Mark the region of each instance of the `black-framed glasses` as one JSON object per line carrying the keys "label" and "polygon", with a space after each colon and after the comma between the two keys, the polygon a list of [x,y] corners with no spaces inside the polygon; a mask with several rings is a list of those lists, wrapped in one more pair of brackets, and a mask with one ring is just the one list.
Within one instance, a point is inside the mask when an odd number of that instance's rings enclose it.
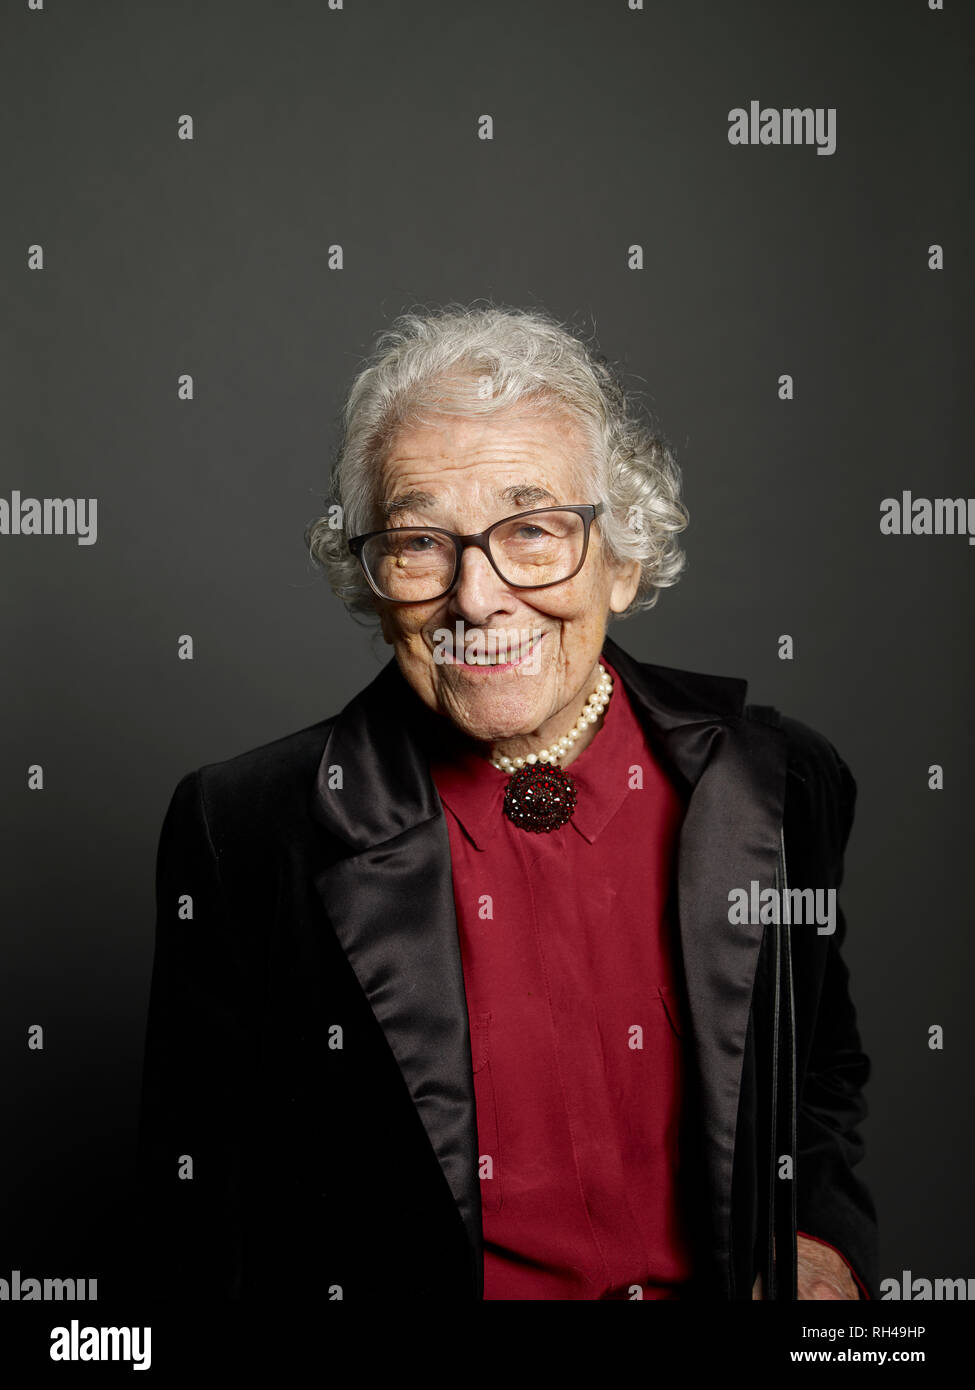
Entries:
{"label": "black-framed glasses", "polygon": [[437,527],[402,527],[366,533],[348,540],[349,549],[358,559],[371,589],[381,598],[400,603],[428,602],[446,595],[457,583],[464,551],[469,545],[481,549],[504,584],[516,589],[538,589],[561,583],[577,574],[586,560],[591,523],[604,509],[603,503],[532,509],[499,520],[480,533],[462,535]]}

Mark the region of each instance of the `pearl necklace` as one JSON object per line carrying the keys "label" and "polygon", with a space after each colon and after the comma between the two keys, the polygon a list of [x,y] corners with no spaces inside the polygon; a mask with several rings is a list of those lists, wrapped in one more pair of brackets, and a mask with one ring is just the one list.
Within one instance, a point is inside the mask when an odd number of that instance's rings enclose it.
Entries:
{"label": "pearl necklace", "polygon": [[503,756],[490,760],[496,769],[511,774],[505,793],[504,812],[519,828],[537,833],[547,833],[566,823],[572,816],[576,803],[576,788],[573,779],[558,764],[587,727],[597,723],[609,702],[613,688],[613,679],[602,665],[596,690],[588,697],[585,709],[569,732],[536,754],[513,758]]}

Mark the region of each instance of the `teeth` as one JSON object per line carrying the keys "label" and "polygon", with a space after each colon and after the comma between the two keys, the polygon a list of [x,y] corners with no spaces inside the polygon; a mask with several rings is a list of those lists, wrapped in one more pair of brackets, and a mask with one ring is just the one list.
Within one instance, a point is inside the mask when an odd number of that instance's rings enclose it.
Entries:
{"label": "teeth", "polygon": [[526,649],[511,653],[500,649],[495,656],[477,655],[467,655],[465,651],[460,658],[462,664],[484,666],[512,663],[522,659],[526,655],[532,651],[538,639],[534,637]]}

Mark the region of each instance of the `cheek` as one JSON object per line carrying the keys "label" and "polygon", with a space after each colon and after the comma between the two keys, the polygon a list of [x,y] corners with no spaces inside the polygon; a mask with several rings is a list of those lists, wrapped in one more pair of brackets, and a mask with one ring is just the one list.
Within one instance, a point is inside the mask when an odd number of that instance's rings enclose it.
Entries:
{"label": "cheek", "polygon": [[553,621],[562,623],[566,629],[572,628],[578,630],[584,625],[598,620],[601,612],[602,593],[595,591],[592,583],[580,583],[578,577],[566,585],[538,594],[533,605],[535,610]]}
{"label": "cheek", "polygon": [[550,618],[561,623],[559,635],[560,664],[573,666],[572,679],[578,674],[574,669],[576,662],[586,664],[597,658],[606,634],[608,601],[604,605],[602,587],[589,584],[580,592],[573,594],[571,602],[565,602],[556,609],[554,605],[549,609]]}
{"label": "cheek", "polygon": [[394,648],[401,667],[409,676],[411,682],[417,690],[432,690],[441,677],[442,667],[435,659],[431,648],[432,634],[436,629],[445,626],[445,622],[433,622],[429,616],[413,610],[402,610],[389,617],[394,633]]}
{"label": "cheek", "polygon": [[417,609],[405,608],[384,607],[379,609],[380,622],[384,636],[389,643],[408,644],[412,647],[419,640],[427,615]]}
{"label": "cheek", "polygon": [[539,603],[538,608],[556,622],[561,621],[566,639],[578,640],[593,632],[604,629],[609,605],[608,598],[604,591],[604,585],[590,582],[581,585],[574,581],[572,589],[560,593],[544,604]]}

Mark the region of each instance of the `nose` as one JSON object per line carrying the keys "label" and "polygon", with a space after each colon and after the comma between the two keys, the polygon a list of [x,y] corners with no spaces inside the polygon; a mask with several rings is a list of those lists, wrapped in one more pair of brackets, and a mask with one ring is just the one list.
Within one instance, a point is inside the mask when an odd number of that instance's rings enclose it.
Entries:
{"label": "nose", "polygon": [[454,615],[473,625],[484,625],[494,614],[513,611],[514,603],[511,591],[494,569],[485,553],[477,547],[468,545],[462,555],[458,580],[450,596],[450,606]]}

